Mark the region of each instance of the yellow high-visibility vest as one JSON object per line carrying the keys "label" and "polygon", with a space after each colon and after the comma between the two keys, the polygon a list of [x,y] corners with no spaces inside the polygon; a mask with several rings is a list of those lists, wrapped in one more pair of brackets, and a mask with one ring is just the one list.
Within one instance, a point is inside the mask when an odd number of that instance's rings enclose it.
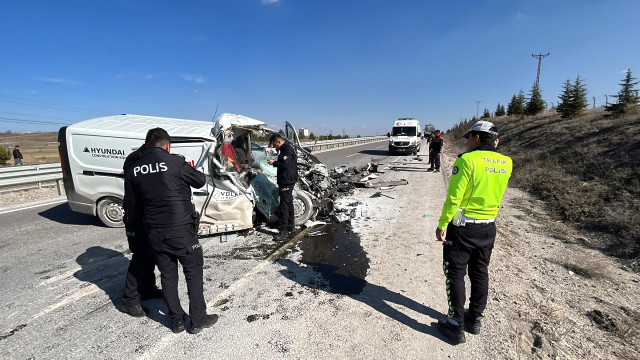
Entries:
{"label": "yellow high-visibility vest", "polygon": [[495,151],[493,147],[483,146],[463,154],[455,161],[452,172],[447,195],[438,224],[438,228],[444,230],[459,208],[464,209],[464,216],[475,219],[491,219],[497,216],[501,200],[512,172],[512,159]]}

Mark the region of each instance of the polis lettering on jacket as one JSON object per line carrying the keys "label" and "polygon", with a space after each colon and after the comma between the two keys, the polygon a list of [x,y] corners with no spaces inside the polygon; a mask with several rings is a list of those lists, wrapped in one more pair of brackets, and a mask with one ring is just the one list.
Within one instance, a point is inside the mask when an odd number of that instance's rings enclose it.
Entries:
{"label": "polis lettering on jacket", "polygon": [[167,171],[168,169],[165,163],[161,162],[162,163],[149,164],[145,164],[140,166],[136,166],[134,169],[134,176],[138,176],[138,173],[144,174],[162,172]]}

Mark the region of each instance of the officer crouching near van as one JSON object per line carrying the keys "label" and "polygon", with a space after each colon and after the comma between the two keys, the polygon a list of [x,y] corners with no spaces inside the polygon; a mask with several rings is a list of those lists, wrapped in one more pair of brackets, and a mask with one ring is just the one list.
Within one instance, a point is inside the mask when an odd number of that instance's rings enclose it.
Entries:
{"label": "officer crouching near van", "polygon": [[[148,244],[146,232],[143,222],[141,204],[137,204],[137,208],[124,208],[125,212],[124,221],[129,248],[132,254],[131,260],[125,278],[125,285],[123,299],[123,311],[128,314],[135,317],[141,317],[146,315],[138,300],[158,299],[163,297],[161,290],[156,287],[155,280],[155,263],[152,251]],[[147,131],[145,143],[141,145],[138,149],[127,156],[123,164],[123,168],[125,175],[131,166],[141,158],[143,153],[147,150],[147,144],[154,129]]]}
{"label": "officer crouching near van", "polygon": [[140,203],[147,232],[149,245],[153,250],[157,266],[160,270],[163,296],[173,323],[172,329],[175,334],[185,330],[184,322],[185,314],[178,297],[178,260],[182,266],[187,285],[191,323],[189,332],[195,334],[213,325],[218,319],[217,315],[207,315],[203,291],[203,252],[197,238],[197,217],[191,199],[191,187],[200,188],[206,184],[205,175],[192,167],[182,157],[170,154],[171,140],[168,133],[163,128],[155,128],[151,134],[147,149],[140,160],[133,164],[125,176],[125,194],[124,201],[127,208],[136,208]]}
{"label": "officer crouching near van", "polygon": [[270,144],[278,150],[279,154],[277,160],[268,160],[269,164],[277,168],[277,184],[279,188],[279,198],[280,202],[276,214],[279,219],[279,232],[273,241],[281,241],[285,240],[290,232],[295,230],[295,222],[293,202],[293,189],[298,180],[297,159],[297,154],[295,149],[278,134],[274,134],[270,140]]}
{"label": "officer crouching near van", "polygon": [[[489,121],[478,121],[464,136],[467,140],[467,152],[459,156],[453,167],[448,191],[436,232],[437,241],[443,242],[443,268],[446,278],[446,286],[449,308],[447,318],[438,321],[438,330],[455,344],[466,342],[463,325],[466,321],[471,334],[479,334],[487,302],[488,288],[488,267],[496,235],[495,219],[512,170],[512,159],[496,152],[498,129]],[[468,266],[471,287],[469,310],[464,312],[465,296],[465,286],[464,277]]]}

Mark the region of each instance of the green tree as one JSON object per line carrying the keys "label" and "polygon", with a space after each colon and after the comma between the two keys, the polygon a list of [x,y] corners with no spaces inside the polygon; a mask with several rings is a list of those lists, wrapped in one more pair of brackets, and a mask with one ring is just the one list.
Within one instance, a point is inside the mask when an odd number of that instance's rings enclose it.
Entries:
{"label": "green tree", "polygon": [[627,111],[628,107],[638,104],[639,101],[638,92],[634,87],[640,82],[636,81],[633,81],[637,78],[632,77],[632,73],[630,69],[627,69],[625,79],[619,84],[621,88],[617,95],[615,96],[618,100],[617,104],[612,104],[605,109],[617,116],[624,114]]}
{"label": "green tree", "polygon": [[6,163],[6,161],[10,160],[12,156],[11,152],[3,147],[0,146],[0,164],[2,164]]}
{"label": "green tree", "polygon": [[316,135],[315,137],[314,133],[311,132],[309,136],[309,139],[312,140],[316,140]]}
{"label": "green tree", "polygon": [[488,119],[492,116],[491,115],[488,109],[486,108],[484,108],[484,111],[482,117],[481,115],[481,119]]}
{"label": "green tree", "polygon": [[525,108],[525,96],[523,90],[522,89],[516,97],[515,93],[508,105],[507,110],[507,115],[512,116],[523,115]]}
{"label": "green tree", "polygon": [[499,103],[498,104],[495,111],[494,115],[497,117],[502,116],[504,116],[506,113],[505,107]]}
{"label": "green tree", "polygon": [[534,84],[531,91],[529,100],[525,108],[525,115],[530,115],[530,116],[538,114],[546,109],[546,102],[542,98],[541,92],[538,87]]}
{"label": "green tree", "polygon": [[583,82],[584,80],[578,74],[573,84],[568,80],[564,83],[562,92],[559,96],[560,101],[556,109],[558,113],[560,113],[562,118],[572,118],[581,114],[588,105],[587,98],[587,91],[586,86]]}
{"label": "green tree", "polygon": [[562,93],[558,96],[559,100],[556,110],[560,114],[562,118],[570,118],[575,116],[575,112],[574,112],[572,99],[573,93],[573,87],[569,79],[564,82]]}

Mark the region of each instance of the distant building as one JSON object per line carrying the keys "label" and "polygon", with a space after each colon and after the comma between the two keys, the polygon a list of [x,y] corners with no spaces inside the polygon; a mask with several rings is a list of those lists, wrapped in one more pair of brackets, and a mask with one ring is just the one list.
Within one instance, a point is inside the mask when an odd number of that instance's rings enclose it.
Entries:
{"label": "distant building", "polygon": [[309,137],[310,131],[309,133],[309,129],[305,128],[300,128],[299,132],[299,136],[302,137]]}

